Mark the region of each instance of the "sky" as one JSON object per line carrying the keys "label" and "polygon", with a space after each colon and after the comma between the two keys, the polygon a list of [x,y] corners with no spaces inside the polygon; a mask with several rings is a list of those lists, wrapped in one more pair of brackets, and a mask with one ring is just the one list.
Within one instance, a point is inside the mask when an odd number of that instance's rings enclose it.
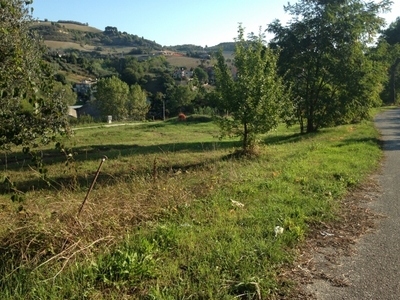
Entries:
{"label": "sky", "polygon": [[[34,10],[33,17],[40,20],[48,19],[49,21],[70,20],[88,24],[101,30],[108,26],[117,27],[119,31],[139,36],[165,46],[192,44],[204,47],[215,46],[222,42],[234,42],[240,22],[244,28],[246,34],[252,32],[258,35],[260,26],[264,31],[273,20],[279,19],[283,25],[291,18],[284,11],[284,6],[289,2],[293,5],[297,0],[203,0],[199,1],[179,0],[50,0],[34,0],[31,6]],[[389,24],[400,15],[400,0],[394,0],[391,13],[383,14]]]}

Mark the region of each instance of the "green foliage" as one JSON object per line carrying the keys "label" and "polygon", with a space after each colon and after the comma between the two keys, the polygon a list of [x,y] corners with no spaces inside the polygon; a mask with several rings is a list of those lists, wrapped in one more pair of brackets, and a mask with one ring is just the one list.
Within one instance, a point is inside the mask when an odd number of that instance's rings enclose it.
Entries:
{"label": "green foliage", "polygon": [[144,120],[150,108],[147,102],[147,94],[137,83],[130,86],[115,76],[100,79],[97,83],[97,90],[95,94],[96,99],[94,103],[101,113],[103,117],[105,117],[111,114],[114,120],[123,120],[127,118],[130,118],[134,120]]}
{"label": "green foliage", "polygon": [[0,117],[2,121],[0,125],[0,148],[5,148],[12,144],[17,145],[22,144],[26,145],[37,141],[45,143],[49,141],[58,133],[65,133],[67,129],[67,108],[62,95],[53,95],[52,78],[49,68],[42,60],[42,55],[47,50],[43,46],[39,37],[29,31],[29,26],[31,19],[24,1],[18,0],[2,2],[2,17],[0,21],[0,60],[1,64],[0,75]]}
{"label": "green foliage", "polygon": [[169,112],[171,116],[177,115],[181,112],[191,112],[192,108],[192,101],[195,99],[196,93],[190,85],[175,85],[167,89],[167,94],[166,105]]}
{"label": "green foliage", "polygon": [[16,183],[11,180],[10,176],[5,175],[3,178],[2,182],[1,182],[12,195],[11,196],[11,200],[14,202],[22,202],[25,200],[25,196],[23,192],[19,191],[16,185]]}
{"label": "green foliage", "polygon": [[71,118],[69,121],[69,122],[73,127],[73,125],[82,124],[91,124],[96,122],[96,121],[92,116],[88,115],[82,115],[77,118]]}
{"label": "green foliage", "polygon": [[58,73],[54,75],[55,80],[62,83],[63,85],[67,84],[67,81],[65,75],[61,73]]}
{"label": "green foliage", "polygon": [[[400,80],[400,18],[397,18],[387,29],[383,31],[380,40],[380,42],[377,47],[378,48],[376,52],[380,53],[384,52],[380,59],[387,63],[387,67],[389,70],[389,79],[385,85],[385,89],[382,94],[385,103],[398,104],[400,101],[400,85],[397,84]],[[382,49],[386,50],[385,53]]]}
{"label": "green foliage", "polygon": [[288,110],[287,101],[288,97],[285,93],[281,78],[278,76],[276,64],[278,58],[276,54],[270,49],[264,46],[263,41],[263,36],[254,37],[249,41],[244,40],[244,30],[240,25],[235,52],[235,62],[236,74],[234,78],[232,75],[232,70],[229,70],[221,50],[216,57],[218,61],[215,67],[215,72],[217,84],[217,94],[219,98],[217,101],[217,107],[222,111],[229,113],[231,117],[216,117],[216,121],[221,129],[222,136],[229,135],[239,136],[243,143],[243,151],[246,152],[254,147],[257,141],[257,134],[265,133],[278,126],[284,112]]}
{"label": "green foliage", "polygon": [[145,120],[146,116],[149,111],[150,107],[150,105],[147,101],[147,97],[146,92],[142,90],[142,88],[137,84],[133,84],[130,88],[127,105],[128,107],[128,114],[131,119],[141,121]]}
{"label": "green foliage", "polygon": [[389,27],[383,31],[382,32],[381,38],[385,40],[391,45],[400,44],[400,34],[399,36],[400,28],[400,17],[397,17],[397,19],[389,25]]}
{"label": "green foliage", "polygon": [[208,80],[208,76],[207,72],[205,72],[203,68],[198,67],[196,68],[195,68],[193,72],[194,72],[194,76],[196,76],[196,77],[201,84],[206,83]]}
{"label": "green foliage", "polygon": [[154,243],[150,242],[143,238],[136,240],[132,240],[126,239],[124,244],[104,255],[99,256],[96,261],[92,262],[89,272],[97,284],[102,285],[120,288],[124,287],[128,288],[132,286],[140,284],[144,280],[152,279],[155,275],[157,260],[157,249]]}
{"label": "green foliage", "polygon": [[125,119],[128,115],[127,104],[129,92],[129,86],[118,78],[114,76],[100,79],[97,83],[97,90],[95,94],[96,99],[94,103],[104,117],[111,114],[114,120],[121,120]]}
{"label": "green foliage", "polygon": [[194,109],[194,113],[200,115],[212,116],[215,115],[215,109],[211,108],[213,107],[205,106],[207,107],[199,107]]}
{"label": "green foliage", "polygon": [[328,2],[316,0],[308,1],[302,0],[294,5],[289,4],[284,9],[293,16],[292,22],[284,28],[277,20],[269,25],[269,31],[275,34],[271,45],[280,50],[279,68],[281,73],[292,87],[293,99],[301,131],[313,132],[323,127],[358,121],[367,117],[370,108],[380,104],[379,94],[382,89],[382,82],[385,78],[384,67],[381,63],[372,61],[366,56],[368,43],[371,43],[373,38],[384,23],[384,19],[378,15],[381,10],[388,8],[391,2],[387,0],[376,3],[357,0],[353,1],[336,1]]}
{"label": "green foliage", "polygon": [[66,106],[74,105],[77,101],[77,95],[73,90],[72,86],[69,84],[65,84],[65,85],[60,82],[55,82],[53,88],[53,94],[52,94],[55,99],[63,99],[64,102]]}

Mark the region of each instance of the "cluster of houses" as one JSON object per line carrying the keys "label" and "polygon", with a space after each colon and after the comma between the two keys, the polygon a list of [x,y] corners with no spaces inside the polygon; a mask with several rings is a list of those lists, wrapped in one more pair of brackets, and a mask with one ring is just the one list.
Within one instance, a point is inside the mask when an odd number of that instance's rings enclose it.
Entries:
{"label": "cluster of houses", "polygon": [[172,76],[173,78],[178,79],[188,78],[192,78],[194,74],[193,70],[188,70],[184,68],[176,68]]}
{"label": "cluster of houses", "polygon": [[79,116],[86,115],[90,115],[94,117],[99,116],[99,112],[92,106],[90,104],[90,100],[93,100],[94,96],[93,95],[96,90],[97,79],[87,78],[89,79],[81,81],[76,83],[74,87],[74,91],[78,94],[78,98],[83,103],[78,105],[69,106],[69,116],[74,118],[78,118]]}
{"label": "cluster of houses", "polygon": [[97,82],[97,79],[94,80],[90,78],[86,80],[84,80],[75,84],[74,90],[78,95],[79,96],[86,96],[90,98],[87,100],[91,100],[93,96],[93,92],[95,92],[95,86]]}

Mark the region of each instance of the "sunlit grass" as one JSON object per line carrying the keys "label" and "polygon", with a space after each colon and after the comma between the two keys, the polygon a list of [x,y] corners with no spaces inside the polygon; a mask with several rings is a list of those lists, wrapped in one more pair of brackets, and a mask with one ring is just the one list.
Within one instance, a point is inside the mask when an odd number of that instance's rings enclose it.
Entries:
{"label": "sunlit grass", "polygon": [[[369,175],[377,169],[381,154],[378,133],[371,122],[322,130],[318,134],[299,135],[296,128],[287,129],[283,126],[264,136],[257,156],[239,158],[231,155],[238,144],[235,140],[217,140],[218,131],[213,123],[179,122],[173,120],[169,122],[150,123],[142,125],[77,130],[71,139],[63,141],[66,148],[71,148],[75,158],[73,165],[66,166],[64,157],[51,148],[43,149],[50,186],[41,181],[40,176],[29,168],[26,159],[19,153],[9,154],[10,163],[1,165],[5,172],[15,179],[16,185],[27,194],[24,203],[12,203],[6,188],[2,188],[0,217],[4,220],[0,230],[0,247],[2,254],[0,269],[3,275],[0,285],[5,299],[22,298],[29,294],[33,298],[103,299],[131,297],[137,299],[230,299],[237,297],[244,299],[263,299],[287,292],[290,283],[277,278],[281,267],[291,263],[296,256],[296,247],[303,242],[310,227],[314,224],[340,219],[340,201],[347,191],[363,183]],[[78,220],[77,213],[103,155],[109,158],[104,164],[97,182]],[[281,234],[274,233],[276,225],[284,228]]]}

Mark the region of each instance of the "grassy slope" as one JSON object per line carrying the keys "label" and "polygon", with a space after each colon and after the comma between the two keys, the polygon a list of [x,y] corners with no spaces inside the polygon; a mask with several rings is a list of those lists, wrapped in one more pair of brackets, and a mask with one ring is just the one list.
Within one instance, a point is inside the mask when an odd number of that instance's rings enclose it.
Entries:
{"label": "grassy slope", "polygon": [[194,68],[198,67],[200,64],[200,59],[188,57],[181,56],[166,56],[167,61],[172,65],[174,66],[181,67],[186,67],[187,69]]}
{"label": "grassy slope", "polygon": [[[235,147],[235,141],[220,141],[214,137],[219,133],[212,123],[182,123],[168,122],[143,125],[77,130],[73,138],[64,142],[73,149],[76,160],[68,165],[51,148],[43,151],[50,179],[50,188],[42,184],[38,174],[27,168],[28,162],[17,153],[8,156],[8,165],[2,165],[5,173],[16,179],[18,188],[28,191],[25,204],[11,203],[7,194],[3,194],[0,199],[2,223],[0,241],[1,256],[0,269],[4,276],[0,284],[5,299],[29,295],[39,298],[73,298],[77,295],[85,295],[92,299],[102,299],[130,297],[144,299],[231,299],[240,295],[244,299],[265,298],[286,294],[291,284],[279,278],[280,269],[291,262],[296,255],[295,248],[305,240],[309,225],[340,219],[340,200],[348,190],[365,181],[367,176],[376,169],[382,156],[378,141],[379,137],[371,122],[323,130],[317,134],[300,136],[293,130],[282,128],[265,136],[265,141],[257,158],[237,159],[229,155]],[[103,154],[108,156],[97,183],[78,221],[75,216]],[[283,233],[275,236],[274,226],[284,227]]]}
{"label": "grassy slope", "polygon": [[[94,27],[67,23],[56,23],[59,24],[67,29],[77,30],[85,32],[89,32],[96,33],[101,32],[103,31]],[[42,21],[39,23],[35,23],[31,26],[34,28],[36,26],[42,25],[46,25],[51,26],[51,22],[46,22]]]}

